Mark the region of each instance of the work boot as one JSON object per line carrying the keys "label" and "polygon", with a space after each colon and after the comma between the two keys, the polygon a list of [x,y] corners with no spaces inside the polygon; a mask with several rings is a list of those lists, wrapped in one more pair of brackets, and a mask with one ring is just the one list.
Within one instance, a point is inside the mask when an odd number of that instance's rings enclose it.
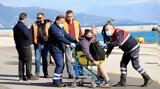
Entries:
{"label": "work boot", "polygon": [[23,77],[22,75],[19,75],[19,81],[22,81]]}
{"label": "work boot", "polygon": [[23,76],[22,80],[25,81],[27,81],[28,80],[26,76]]}
{"label": "work boot", "polygon": [[149,74],[146,73],[142,74],[143,80],[144,78],[144,84],[141,85],[141,87],[146,87],[152,83],[154,81],[147,75]]}
{"label": "work boot", "polygon": [[126,87],[126,74],[121,74],[120,81],[114,85],[112,86],[117,87]]}
{"label": "work boot", "polygon": [[19,81],[23,81],[21,80],[26,81],[28,80],[26,76],[25,75],[21,76],[23,75],[19,76]]}

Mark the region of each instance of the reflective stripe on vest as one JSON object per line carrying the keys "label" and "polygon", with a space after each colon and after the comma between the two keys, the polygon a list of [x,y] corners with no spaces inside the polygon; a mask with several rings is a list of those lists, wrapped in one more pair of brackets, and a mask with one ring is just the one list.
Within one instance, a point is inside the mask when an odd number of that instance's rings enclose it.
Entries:
{"label": "reflective stripe on vest", "polygon": [[[36,43],[38,43],[37,40],[38,29],[38,25],[36,23],[33,23],[32,27],[33,25],[34,37],[34,43],[38,44]],[[45,30],[47,37],[48,35],[48,31],[51,24],[50,22],[49,22],[45,24]]]}
{"label": "reflective stripe on vest", "polygon": [[[74,27],[75,35],[75,39],[78,40],[80,31],[79,24],[79,22],[75,20],[73,20]],[[66,21],[64,24],[64,28],[67,33],[69,34],[69,30],[68,23]]]}
{"label": "reflective stripe on vest", "polygon": [[[121,31],[125,32],[124,33],[120,46],[122,46],[127,40],[130,36],[131,35],[127,32],[123,30],[122,29]],[[117,32],[121,30],[118,29],[115,29],[115,33],[113,34],[119,33]],[[115,35],[115,38],[114,36],[113,41],[116,41],[117,37],[117,35]]]}

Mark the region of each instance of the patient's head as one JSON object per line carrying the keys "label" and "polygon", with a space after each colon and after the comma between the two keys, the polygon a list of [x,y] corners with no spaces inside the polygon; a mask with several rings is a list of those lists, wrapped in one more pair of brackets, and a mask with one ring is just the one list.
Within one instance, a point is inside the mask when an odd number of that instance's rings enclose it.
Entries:
{"label": "patient's head", "polygon": [[93,36],[93,31],[89,29],[85,29],[84,36],[89,39],[90,38],[94,37]]}

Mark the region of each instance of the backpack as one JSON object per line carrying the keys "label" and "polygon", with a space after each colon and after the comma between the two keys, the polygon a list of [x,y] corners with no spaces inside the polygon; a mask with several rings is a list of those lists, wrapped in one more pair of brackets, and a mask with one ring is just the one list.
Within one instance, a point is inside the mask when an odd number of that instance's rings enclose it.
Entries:
{"label": "backpack", "polygon": [[103,48],[101,48],[98,42],[92,42],[90,45],[90,52],[92,56],[94,59],[94,60],[98,61],[101,60],[105,60],[105,52]]}

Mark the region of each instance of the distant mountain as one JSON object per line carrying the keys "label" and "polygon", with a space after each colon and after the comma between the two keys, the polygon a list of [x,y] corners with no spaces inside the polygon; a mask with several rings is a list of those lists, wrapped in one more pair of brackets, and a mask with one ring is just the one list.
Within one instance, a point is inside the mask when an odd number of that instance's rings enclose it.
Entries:
{"label": "distant mountain", "polygon": [[31,22],[36,20],[36,14],[39,12],[44,12],[46,14],[46,18],[48,18],[52,20],[54,18],[55,18],[56,15],[63,14],[62,12],[54,10],[41,8],[35,7],[8,7],[1,4],[0,5],[0,12],[1,10],[0,17],[0,22],[3,26],[4,24],[4,27],[10,27],[16,23],[17,22],[19,13],[24,12],[26,12],[28,14],[29,20],[30,22],[31,20]]}
{"label": "distant mountain", "polygon": [[[63,15],[66,13],[55,10],[42,8],[36,7],[9,7],[2,4],[0,4],[0,27],[12,27],[17,22],[19,13],[24,12],[26,12],[28,14],[29,20],[30,22],[34,22],[36,19],[36,14],[39,12],[43,12],[45,13],[45,17],[49,19],[54,20],[54,18],[58,15]],[[95,10],[94,11],[90,11],[86,14],[80,13],[75,13],[75,17],[79,22],[80,20],[81,26],[101,25],[105,24],[106,20],[110,18],[108,17],[112,17],[112,15],[106,11],[106,15],[104,16],[97,16],[100,14],[97,14],[102,12],[100,12],[95,7]],[[140,22],[129,20],[131,19],[120,19],[119,18],[115,19],[116,24],[117,23],[122,23],[120,24],[127,23],[138,23]],[[127,14],[122,14],[125,15],[127,16]],[[92,14],[90,15],[87,14]],[[113,14],[113,11],[112,12]]]}
{"label": "distant mountain", "polygon": [[[24,12],[26,12],[27,13],[29,17],[29,21],[32,22],[36,20],[36,15],[38,12],[42,12],[45,13],[45,17],[49,19],[54,20],[54,18],[58,15],[66,15],[64,14],[66,13],[55,10],[42,8],[36,7],[11,7],[5,6],[1,4],[0,5],[0,12],[1,10],[0,19],[0,24],[3,24],[1,25],[3,26],[0,25],[2,28],[2,26],[4,27],[11,27],[17,22],[19,13]],[[105,22],[106,18],[107,19],[106,17],[98,16],[83,14],[77,14],[76,12],[75,17],[79,22],[80,20],[80,22],[82,26],[91,25],[99,23]]]}

